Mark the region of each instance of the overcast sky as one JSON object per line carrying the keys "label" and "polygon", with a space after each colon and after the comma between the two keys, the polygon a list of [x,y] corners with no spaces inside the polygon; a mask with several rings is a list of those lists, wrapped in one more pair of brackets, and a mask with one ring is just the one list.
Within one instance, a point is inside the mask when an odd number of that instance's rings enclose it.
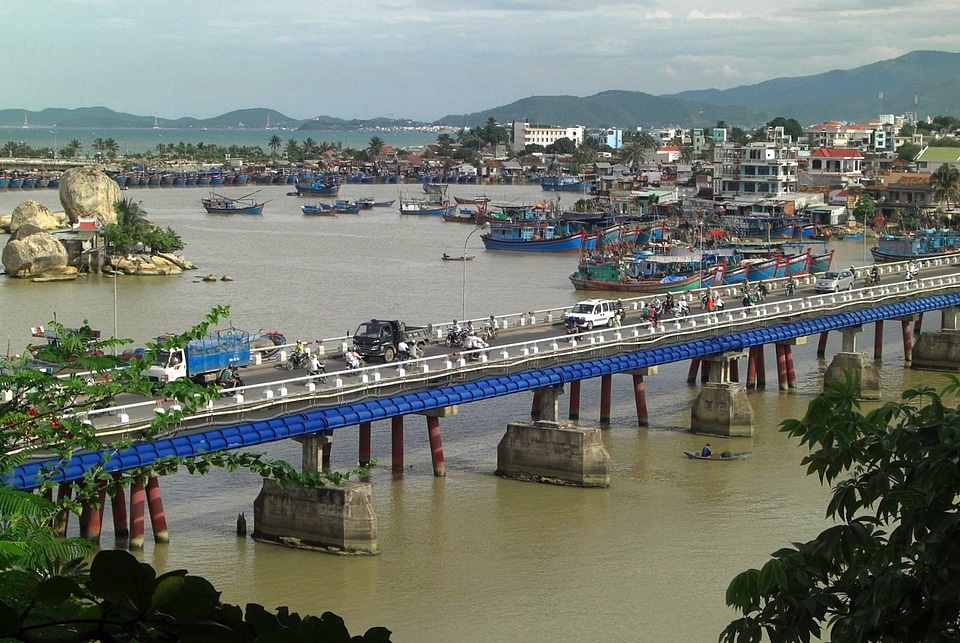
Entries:
{"label": "overcast sky", "polygon": [[621,0],[310,0],[137,0],[0,0],[0,57],[4,62],[0,108],[38,110],[50,107],[76,108],[100,105],[138,115],[212,117],[235,109],[268,107],[300,120],[322,115],[349,118],[393,117],[432,121],[448,114],[470,113],[507,104],[532,95],[590,95],[613,88],[662,95],[690,89],[727,88],[777,78],[848,69],[918,50],[960,51],[960,0],[815,0],[775,3],[764,0],[686,0],[626,3]]}

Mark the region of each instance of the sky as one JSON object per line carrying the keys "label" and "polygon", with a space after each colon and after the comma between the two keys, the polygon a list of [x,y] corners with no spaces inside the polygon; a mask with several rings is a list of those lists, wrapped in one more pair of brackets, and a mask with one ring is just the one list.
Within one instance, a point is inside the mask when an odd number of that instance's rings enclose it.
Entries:
{"label": "sky", "polygon": [[5,60],[0,109],[30,110],[100,106],[136,115],[209,118],[237,109],[269,107],[298,120],[323,115],[349,119],[381,117],[433,121],[447,115],[472,113],[505,105],[529,96],[591,95],[607,90],[628,90],[660,95],[693,89],[725,89],[780,77],[801,76],[861,66],[917,50],[960,51],[960,0],[813,0],[776,4],[765,0],[686,0],[626,3],[621,0],[303,0],[238,0],[207,2],[192,0],[0,0],[0,59]]}

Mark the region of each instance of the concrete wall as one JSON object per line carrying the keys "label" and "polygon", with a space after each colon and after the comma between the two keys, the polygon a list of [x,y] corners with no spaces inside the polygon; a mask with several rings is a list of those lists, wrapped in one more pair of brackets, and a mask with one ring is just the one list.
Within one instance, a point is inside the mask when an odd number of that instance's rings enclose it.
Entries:
{"label": "concrete wall", "polygon": [[510,478],[556,484],[592,487],[607,487],[610,483],[610,458],[602,442],[600,430],[596,428],[583,428],[551,422],[538,421],[533,423],[519,422],[508,424],[506,433],[498,445],[498,458],[497,475]]}

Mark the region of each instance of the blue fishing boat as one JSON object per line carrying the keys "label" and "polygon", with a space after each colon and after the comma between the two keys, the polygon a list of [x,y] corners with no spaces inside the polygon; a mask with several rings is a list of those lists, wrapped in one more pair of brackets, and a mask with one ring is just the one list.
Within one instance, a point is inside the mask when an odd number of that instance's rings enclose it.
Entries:
{"label": "blue fishing boat", "polygon": [[480,236],[486,250],[499,250],[533,252],[549,252],[553,253],[576,252],[594,247],[597,235],[589,235],[583,229],[573,230],[561,220],[542,219],[540,220],[523,220],[494,223],[489,231]]}
{"label": "blue fishing boat", "polygon": [[341,183],[341,179],[339,175],[334,173],[328,173],[314,178],[315,179],[309,183],[297,181],[294,185],[299,196],[337,196]]}
{"label": "blue fishing boat", "polygon": [[809,273],[812,274],[824,272],[830,269],[835,251],[831,249],[825,253],[815,254],[812,256],[809,269]]}
{"label": "blue fishing boat", "polygon": [[946,229],[924,229],[910,235],[881,235],[878,239],[877,246],[871,248],[871,252],[876,262],[884,262],[905,261],[913,259],[927,259],[953,255],[960,251],[960,230]]}
{"label": "blue fishing boat", "polygon": [[336,216],[337,212],[328,206],[326,207],[322,204],[305,204],[300,206],[303,214],[310,216]]}
{"label": "blue fishing boat", "polygon": [[426,199],[412,198],[405,198],[401,197],[399,209],[401,215],[418,215],[437,216],[452,215],[456,210],[456,205],[450,203],[444,199],[442,195],[429,194]]}
{"label": "blue fishing boat", "polygon": [[579,176],[560,175],[562,176],[547,176],[542,178],[540,182],[542,190],[548,191],[588,192],[595,188],[595,183]]}

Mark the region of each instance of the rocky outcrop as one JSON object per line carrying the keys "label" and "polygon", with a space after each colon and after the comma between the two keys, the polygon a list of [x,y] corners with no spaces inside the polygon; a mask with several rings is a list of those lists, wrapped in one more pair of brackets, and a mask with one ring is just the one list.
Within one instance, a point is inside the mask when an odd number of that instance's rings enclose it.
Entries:
{"label": "rocky outcrop", "polygon": [[113,262],[115,270],[130,275],[139,275],[143,276],[156,275],[174,275],[181,274],[182,270],[179,266],[163,257],[156,255],[145,255],[139,254],[125,257],[115,258]]}
{"label": "rocky outcrop", "polygon": [[62,174],[60,181],[59,196],[67,217],[71,224],[76,223],[81,218],[88,217],[95,218],[104,226],[111,223],[116,223],[116,215],[113,205],[122,198],[118,184],[97,168],[89,167],[76,167],[68,170]]}
{"label": "rocky outcrop", "polygon": [[19,204],[13,212],[10,219],[9,228],[11,233],[15,233],[22,225],[31,225],[41,230],[52,230],[64,226],[65,215],[58,218],[44,205],[36,201],[28,200]]}
{"label": "rocky outcrop", "polygon": [[4,247],[0,258],[7,273],[15,277],[26,278],[40,277],[49,272],[60,274],[67,265],[67,253],[63,245],[50,234],[30,224],[20,226]]}

